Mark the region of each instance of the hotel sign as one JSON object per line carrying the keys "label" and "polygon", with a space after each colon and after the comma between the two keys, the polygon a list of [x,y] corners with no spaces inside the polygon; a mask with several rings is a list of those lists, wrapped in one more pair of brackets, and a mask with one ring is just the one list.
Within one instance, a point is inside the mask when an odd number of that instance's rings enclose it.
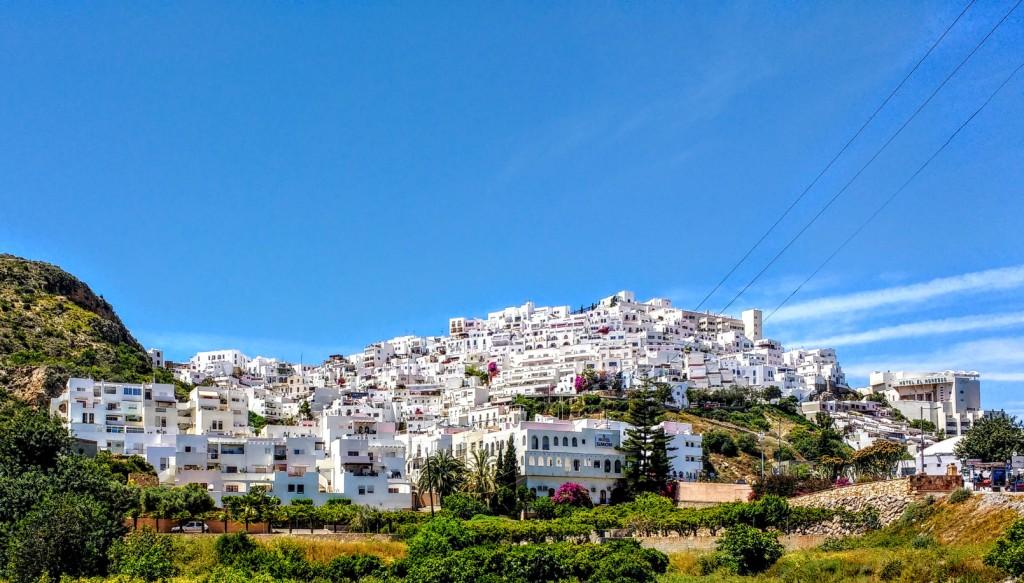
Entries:
{"label": "hotel sign", "polygon": [[611,434],[603,433],[595,434],[595,447],[606,447],[610,448],[613,447],[613,442]]}

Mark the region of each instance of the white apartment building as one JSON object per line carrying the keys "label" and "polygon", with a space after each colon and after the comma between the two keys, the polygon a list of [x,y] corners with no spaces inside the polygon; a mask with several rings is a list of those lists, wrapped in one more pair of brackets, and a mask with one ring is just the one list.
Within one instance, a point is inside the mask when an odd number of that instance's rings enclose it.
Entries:
{"label": "white apartment building", "polygon": [[[146,456],[148,447],[173,445],[179,430],[178,409],[172,384],[142,384],[95,381],[91,379],[72,378],[68,382],[66,390],[60,395],[51,399],[50,411],[64,420],[74,437],[96,442],[97,448],[117,454]],[[159,467],[159,459],[150,459],[146,460]]]}
{"label": "white apartment building", "polygon": [[191,357],[189,367],[193,371],[209,377],[230,376],[245,371],[250,358],[238,350],[232,349],[201,352]]}
{"label": "white apartment building", "polygon": [[183,432],[199,435],[244,435],[248,433],[248,397],[245,390],[240,388],[213,386],[199,386],[190,391],[188,403],[179,405],[179,426]]}
{"label": "white apartment building", "polygon": [[870,394],[883,394],[891,405],[909,419],[922,419],[930,421],[948,436],[962,435],[973,426],[974,422],[984,416],[981,404],[980,375],[976,372],[955,371],[929,372],[884,371],[870,373],[869,386],[864,392]]}

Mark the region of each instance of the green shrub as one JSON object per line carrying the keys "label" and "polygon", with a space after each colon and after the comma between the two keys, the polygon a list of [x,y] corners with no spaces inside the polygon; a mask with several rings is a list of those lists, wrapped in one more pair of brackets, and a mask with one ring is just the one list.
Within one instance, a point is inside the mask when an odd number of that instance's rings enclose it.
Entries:
{"label": "green shrub", "polygon": [[467,520],[476,515],[485,515],[490,513],[488,507],[482,502],[466,494],[459,493],[455,493],[444,497],[442,501],[442,508],[457,518]]}
{"label": "green shrub", "polygon": [[1024,519],[1017,519],[996,542],[993,548],[986,556],[984,560],[986,564],[997,568],[1014,577],[1019,577],[1024,574]]}
{"label": "green shrub", "polygon": [[883,565],[879,573],[879,578],[884,581],[890,581],[898,579],[901,575],[903,570],[903,563],[898,559],[888,559]]}
{"label": "green shrub", "polygon": [[965,501],[969,499],[971,495],[971,491],[965,488],[958,488],[949,494],[947,498],[948,503],[953,504],[958,504]]}
{"label": "green shrub", "polygon": [[155,533],[152,529],[146,528],[131,533],[122,539],[114,542],[109,551],[110,565],[110,573],[120,574],[149,581],[154,581],[172,577],[176,573],[172,558],[174,553],[172,543],[169,537]]}
{"label": "green shrub", "polygon": [[234,564],[257,550],[258,546],[245,532],[234,534],[226,534],[218,537],[215,543],[215,549],[218,562],[223,564],[230,565]]}
{"label": "green shrub", "polygon": [[556,510],[554,502],[548,497],[538,497],[531,505],[531,509],[535,517],[539,519],[549,519],[554,517]]}
{"label": "green shrub", "polygon": [[370,555],[353,555],[351,556],[340,556],[333,559],[325,569],[325,576],[332,581],[343,581],[347,580],[358,581],[367,577],[380,575],[386,572],[384,565],[378,557]]}
{"label": "green shrub", "polygon": [[736,443],[728,432],[716,429],[706,432],[703,437],[703,443],[709,452],[716,453],[729,457],[733,457],[737,455],[739,450]]}
{"label": "green shrub", "polygon": [[762,531],[752,527],[740,524],[727,529],[716,545],[717,552],[720,554],[723,566],[740,575],[748,575],[760,573],[775,563],[782,555],[784,550],[775,533]]}
{"label": "green shrub", "polygon": [[421,527],[417,533],[408,542],[408,552],[411,557],[442,556],[470,546],[475,542],[472,532],[465,528],[462,522],[456,519],[440,516],[431,520]]}

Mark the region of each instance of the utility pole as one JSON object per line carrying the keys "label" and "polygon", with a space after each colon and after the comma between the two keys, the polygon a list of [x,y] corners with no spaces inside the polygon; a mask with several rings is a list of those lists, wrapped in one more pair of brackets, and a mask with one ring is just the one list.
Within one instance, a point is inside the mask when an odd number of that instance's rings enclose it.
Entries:
{"label": "utility pole", "polygon": [[765,435],[762,431],[758,434],[761,452],[761,464],[760,473],[762,483],[764,480],[764,439]]}
{"label": "utility pole", "polygon": [[921,466],[920,473],[925,475],[924,448],[924,434],[923,415],[924,405],[919,407],[920,412],[919,416],[921,421],[921,425],[920,430],[921,434],[920,445],[920,460]]}

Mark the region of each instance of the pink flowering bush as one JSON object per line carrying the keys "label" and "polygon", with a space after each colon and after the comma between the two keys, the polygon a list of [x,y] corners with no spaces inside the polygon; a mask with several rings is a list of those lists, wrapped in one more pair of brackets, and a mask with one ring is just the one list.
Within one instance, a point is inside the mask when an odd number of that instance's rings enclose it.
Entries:
{"label": "pink flowering bush", "polygon": [[552,501],[556,504],[562,505],[562,504],[579,507],[592,507],[593,505],[589,492],[586,487],[578,483],[570,482],[560,485],[552,497]]}

